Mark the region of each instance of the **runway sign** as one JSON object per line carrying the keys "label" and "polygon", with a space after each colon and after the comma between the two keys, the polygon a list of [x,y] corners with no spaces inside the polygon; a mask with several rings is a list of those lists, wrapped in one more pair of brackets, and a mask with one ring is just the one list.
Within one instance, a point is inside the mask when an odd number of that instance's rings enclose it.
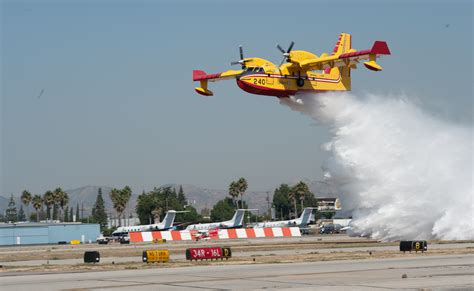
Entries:
{"label": "runway sign", "polygon": [[84,254],[84,263],[98,263],[100,260],[100,255],[98,251],[86,251]]}
{"label": "runway sign", "polygon": [[416,252],[420,251],[422,252],[427,251],[427,242],[425,241],[400,241],[400,251],[406,252],[407,251],[412,252],[410,251],[414,251]]}
{"label": "runway sign", "polygon": [[144,250],[142,254],[142,261],[147,263],[164,262],[168,262],[169,260],[169,251],[167,250]]}
{"label": "runway sign", "polygon": [[208,260],[219,259],[223,260],[225,258],[226,260],[230,258],[231,256],[231,251],[229,247],[222,248],[220,247],[207,247],[203,248],[188,248],[186,251],[186,259],[189,260]]}

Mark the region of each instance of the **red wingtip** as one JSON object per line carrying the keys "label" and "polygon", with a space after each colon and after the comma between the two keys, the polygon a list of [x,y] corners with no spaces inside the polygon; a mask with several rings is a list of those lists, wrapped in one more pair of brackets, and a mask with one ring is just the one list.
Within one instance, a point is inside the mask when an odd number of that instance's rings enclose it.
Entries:
{"label": "red wingtip", "polygon": [[372,54],[389,55],[391,54],[387,44],[385,41],[375,41],[372,48],[370,52]]}

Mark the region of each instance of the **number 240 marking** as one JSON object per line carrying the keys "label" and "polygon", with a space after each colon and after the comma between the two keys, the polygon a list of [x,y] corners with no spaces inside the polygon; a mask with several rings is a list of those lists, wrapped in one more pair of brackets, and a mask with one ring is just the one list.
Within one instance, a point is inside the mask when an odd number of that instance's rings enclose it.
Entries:
{"label": "number 240 marking", "polygon": [[257,85],[257,84],[261,85],[265,85],[265,79],[261,78],[257,79],[258,78],[253,78],[253,83]]}

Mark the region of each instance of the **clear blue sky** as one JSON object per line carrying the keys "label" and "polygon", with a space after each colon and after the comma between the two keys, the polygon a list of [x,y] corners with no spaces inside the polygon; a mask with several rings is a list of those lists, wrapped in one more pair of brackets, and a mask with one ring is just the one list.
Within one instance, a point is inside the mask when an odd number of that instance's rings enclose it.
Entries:
{"label": "clear blue sky", "polygon": [[296,48],[321,53],[331,51],[341,31],[353,34],[353,46],[357,49],[369,49],[374,40],[387,40],[393,55],[380,60],[385,71],[376,73],[360,68],[353,73],[353,89],[355,93],[366,92],[407,95],[433,114],[456,122],[472,124],[473,97],[472,86],[473,5],[471,1],[405,1],[342,2],[334,1],[10,1],[3,0],[1,7],[1,178],[0,196],[19,195],[23,188],[37,194],[58,186],[68,189],[87,185],[130,186],[137,192],[167,183],[189,183],[204,187],[226,189],[232,180],[244,175],[248,180],[250,190],[269,190],[281,183],[303,178],[321,179],[320,167],[326,155],[319,146],[330,139],[327,129],[316,125],[308,118],[283,107],[275,98],[246,94],[231,81],[210,84],[216,96],[208,98],[195,94],[191,75],[192,69],[202,69],[211,73],[229,69],[231,61],[238,59],[238,45],[243,43],[246,56],[259,56],[278,63],[282,57],[274,46],[278,42],[285,47],[294,39]]}

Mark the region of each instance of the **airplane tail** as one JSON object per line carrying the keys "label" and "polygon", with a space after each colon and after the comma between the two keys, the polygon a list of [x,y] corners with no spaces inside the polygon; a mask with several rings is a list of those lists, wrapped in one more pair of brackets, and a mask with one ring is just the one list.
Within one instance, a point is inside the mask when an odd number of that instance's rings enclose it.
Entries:
{"label": "airplane tail", "polygon": [[176,213],[177,212],[173,210],[169,210],[166,214],[163,220],[164,229],[168,229],[172,227],[175,219]]}
{"label": "airplane tail", "polygon": [[173,224],[177,213],[186,213],[190,211],[181,211],[169,210],[166,214],[163,220],[164,230],[168,229],[173,227]]}
{"label": "airplane tail", "polygon": [[[338,55],[344,53],[350,52],[352,48],[352,37],[350,34],[346,33],[341,33],[337,42],[333,50],[332,55]],[[331,71],[335,70],[334,72],[338,74],[339,72],[341,75],[341,81],[346,89],[349,90],[351,89],[351,78],[350,74],[351,68],[349,67],[342,67],[340,68],[334,68],[330,69],[329,68],[327,72],[324,73],[332,73]]]}
{"label": "airplane tail", "polygon": [[309,223],[311,216],[311,214],[314,208],[310,207],[307,207],[306,209],[305,207],[299,219],[301,220],[301,226],[305,226]]}
{"label": "airplane tail", "polygon": [[231,220],[232,227],[237,227],[242,225],[243,223],[244,215],[246,210],[244,209],[237,209],[233,216]]}
{"label": "airplane tail", "polygon": [[332,56],[333,55],[340,54],[348,52],[352,48],[351,43],[351,35],[347,33],[341,33],[339,36],[338,42],[336,44],[333,50]]}

